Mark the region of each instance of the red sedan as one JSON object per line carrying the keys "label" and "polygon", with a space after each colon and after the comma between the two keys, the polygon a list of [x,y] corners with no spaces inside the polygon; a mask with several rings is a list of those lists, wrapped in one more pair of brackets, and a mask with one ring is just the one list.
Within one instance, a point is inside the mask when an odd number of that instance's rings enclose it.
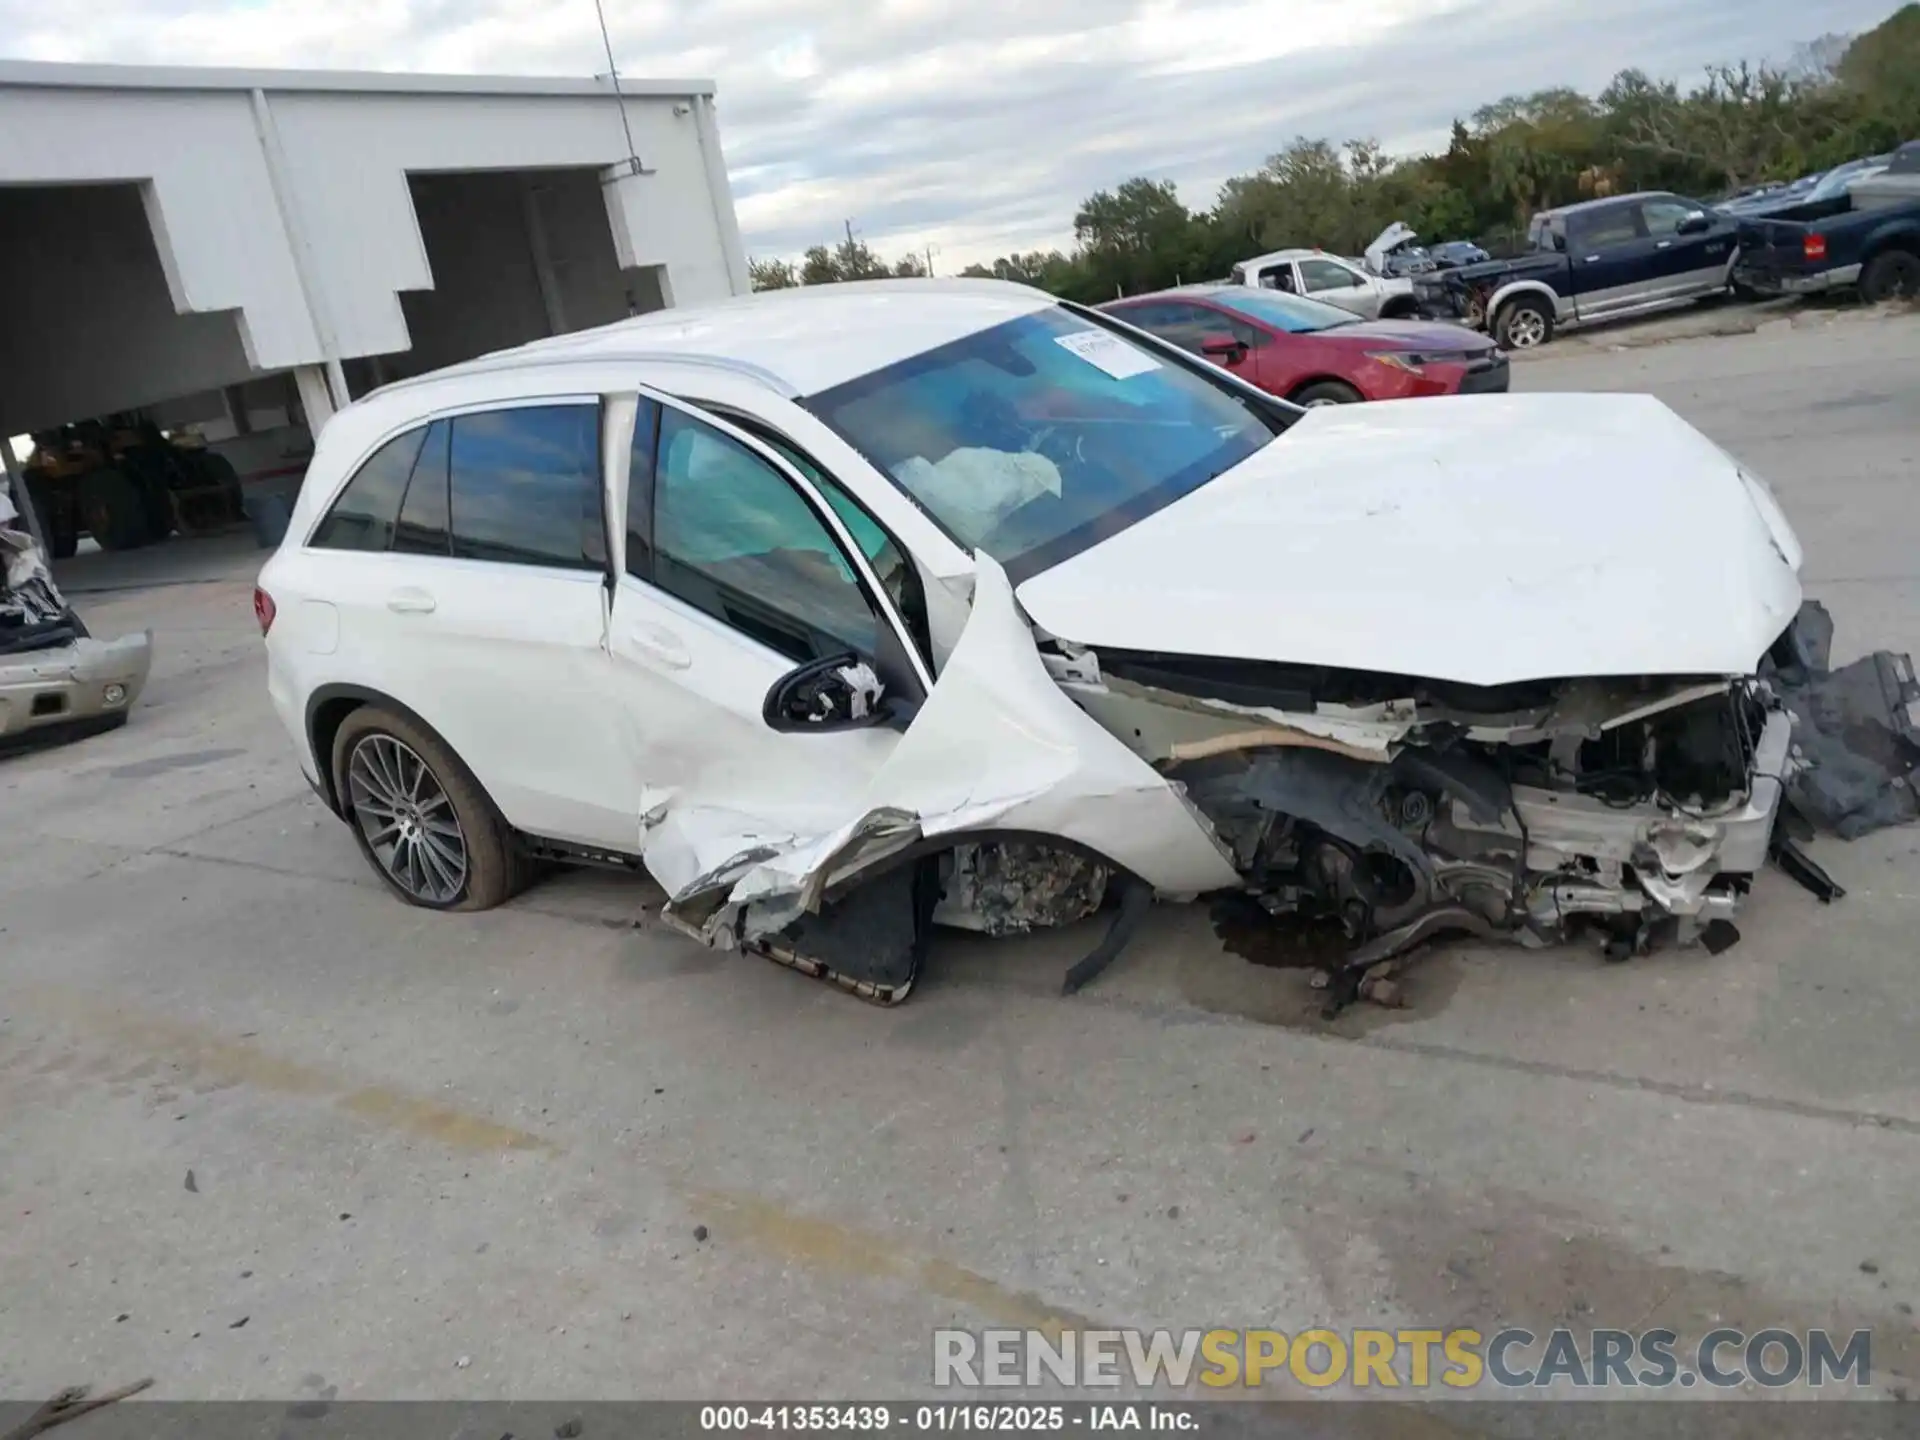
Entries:
{"label": "red sedan", "polygon": [[1222,283],[1171,290],[1105,303],[1100,309],[1219,364],[1265,391],[1304,406],[1508,390],[1509,361],[1489,337],[1456,325],[1406,320],[1363,321],[1342,310],[1307,297]]}

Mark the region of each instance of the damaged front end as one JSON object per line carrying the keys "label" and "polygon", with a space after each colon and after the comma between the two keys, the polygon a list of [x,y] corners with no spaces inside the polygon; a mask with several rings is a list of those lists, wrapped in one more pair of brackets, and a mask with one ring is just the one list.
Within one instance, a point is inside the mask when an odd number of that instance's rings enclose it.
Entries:
{"label": "damaged front end", "polygon": [[109,641],[94,640],[56,587],[39,545],[4,487],[0,485],[0,750],[53,734],[77,735],[121,724],[147,679],[151,661],[151,635],[147,631]]}
{"label": "damaged front end", "polygon": [[1339,934],[1339,958],[1326,966],[1351,997],[1391,972],[1393,961],[1432,936],[1455,931],[1548,945],[1582,928],[1599,930],[1612,956],[1639,954],[1661,940],[1723,948],[1737,938],[1731,918],[1768,851],[1792,770],[1793,723],[1774,677],[1578,679],[1484,687],[1334,669],[1058,648],[1051,661],[1063,689],[1144,759],[1182,786],[1231,852],[1245,888],[1270,915]]}

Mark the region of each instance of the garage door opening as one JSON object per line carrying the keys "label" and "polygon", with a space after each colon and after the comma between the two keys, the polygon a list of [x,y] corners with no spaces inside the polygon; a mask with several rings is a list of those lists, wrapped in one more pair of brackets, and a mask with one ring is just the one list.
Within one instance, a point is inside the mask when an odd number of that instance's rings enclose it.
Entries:
{"label": "garage door opening", "polygon": [[252,375],[236,311],[181,313],[171,291],[140,183],[0,187],[0,385],[0,433],[18,434],[241,382]]}
{"label": "garage door opening", "polygon": [[432,290],[404,292],[400,299],[413,346],[410,351],[347,367],[348,380],[357,395],[383,381],[417,374],[539,338],[594,327],[665,307],[658,267],[620,268],[598,170],[581,168],[409,175],[409,186],[433,281]]}

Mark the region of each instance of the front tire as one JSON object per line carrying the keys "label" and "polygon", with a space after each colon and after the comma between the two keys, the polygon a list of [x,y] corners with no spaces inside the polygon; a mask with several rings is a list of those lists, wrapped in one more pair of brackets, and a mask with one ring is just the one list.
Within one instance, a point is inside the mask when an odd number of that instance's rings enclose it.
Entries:
{"label": "front tire", "polygon": [[1328,380],[1305,386],[1292,397],[1293,403],[1307,408],[1363,402],[1365,398],[1357,389],[1343,382]]}
{"label": "front tire", "polygon": [[148,543],[150,536],[148,509],[143,490],[134,479],[119,469],[103,468],[81,475],[78,485],[79,507],[88,529],[102,549],[110,551],[129,550]]}
{"label": "front tire", "polygon": [[1863,299],[1869,303],[1878,303],[1891,300],[1920,298],[1920,256],[1908,250],[1890,249],[1875,256],[1868,262],[1862,272],[1859,285]]}
{"label": "front tire", "polygon": [[1528,350],[1548,344],[1553,337],[1554,319],[1546,304],[1537,297],[1524,296],[1501,306],[1494,328],[1495,341],[1506,350]]}
{"label": "front tire", "polygon": [[407,718],[373,705],[349,714],[335,735],[332,757],[335,794],[364,857],[390,889],[408,903],[435,910],[489,910],[510,898],[525,884],[525,866],[505,822],[465,766],[441,740]]}

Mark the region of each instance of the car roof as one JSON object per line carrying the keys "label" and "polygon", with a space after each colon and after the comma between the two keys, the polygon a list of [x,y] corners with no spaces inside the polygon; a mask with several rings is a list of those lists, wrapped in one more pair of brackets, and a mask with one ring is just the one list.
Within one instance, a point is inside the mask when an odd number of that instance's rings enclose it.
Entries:
{"label": "car roof", "polygon": [[797,287],[742,296],[709,304],[660,311],[503,350],[383,388],[388,392],[483,373],[592,361],[642,361],[707,364],[747,375],[789,397],[811,395],[1015,318],[1043,311],[1059,303],[1043,291],[1014,283],[981,279],[900,279]]}
{"label": "car roof", "polygon": [[1538,212],[1539,216],[1560,217],[1599,209],[1651,197],[1675,195],[1672,191],[1650,190],[1597,198],[1556,207]]}
{"label": "car roof", "polygon": [[1228,282],[1206,282],[1190,284],[1121,297],[1111,301],[1103,302],[1094,308],[1108,310],[1145,301],[1155,301],[1179,298],[1207,298],[1223,292],[1240,292],[1249,288]]}
{"label": "car roof", "polygon": [[1322,249],[1296,247],[1262,254],[1236,263],[1241,266],[1250,266],[1278,262],[1317,258],[1333,260],[1350,264],[1347,258]]}

